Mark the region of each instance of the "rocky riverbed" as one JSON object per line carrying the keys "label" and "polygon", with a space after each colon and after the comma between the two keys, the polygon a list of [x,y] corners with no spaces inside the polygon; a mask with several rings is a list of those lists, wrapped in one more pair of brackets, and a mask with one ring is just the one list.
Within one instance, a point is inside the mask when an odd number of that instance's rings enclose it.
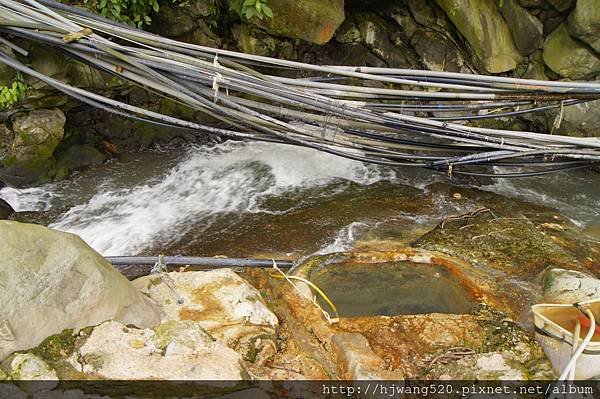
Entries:
{"label": "rocky riverbed", "polygon": [[[325,291],[337,306],[337,313],[323,300],[313,304],[309,287],[299,282],[293,287],[277,270],[179,270],[128,281],[77,236],[15,221],[0,221],[0,234],[6,239],[0,249],[0,255],[6,262],[0,275],[2,320],[1,365],[3,379],[17,382],[9,388],[24,391],[69,389],[68,380],[220,380],[209,389],[222,394],[248,388],[249,382],[332,379],[554,379],[558,375],[534,337],[529,306],[541,302],[564,303],[599,297],[600,240],[554,209],[473,188],[438,182],[422,188],[364,180],[357,193],[352,184],[314,202],[294,203],[294,195],[305,197],[305,187],[289,197],[279,194],[277,215],[267,212],[240,214],[234,225],[248,227],[231,232],[232,215],[211,215],[215,227],[229,231],[220,245],[218,235],[205,243],[189,245],[191,231],[173,237],[169,253],[220,255],[227,245],[239,256],[304,257],[290,275],[311,279]],[[45,214],[46,222],[61,220],[61,211],[15,212],[9,218],[34,220]],[[260,387],[261,394],[276,397],[294,394],[279,383]],[[312,229],[300,229],[302,221],[313,223],[330,214],[331,222]],[[335,236],[337,230],[347,235],[318,249],[314,245]],[[25,384],[19,380],[54,380],[50,385]],[[187,222],[201,226],[206,219],[188,214]],[[157,241],[145,250],[158,248]],[[293,251],[283,251],[291,242]],[[443,208],[433,206],[443,200]],[[35,241],[36,251],[28,250]]]}

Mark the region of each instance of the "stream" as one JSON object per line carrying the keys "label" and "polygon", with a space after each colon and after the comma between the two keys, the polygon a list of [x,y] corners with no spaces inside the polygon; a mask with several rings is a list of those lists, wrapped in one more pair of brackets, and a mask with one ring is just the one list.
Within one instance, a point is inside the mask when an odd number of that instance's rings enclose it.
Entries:
{"label": "stream", "polygon": [[[350,249],[356,240],[380,240],[394,238],[408,243],[433,227],[446,217],[471,211],[479,205],[467,199],[460,199],[460,190],[477,185],[479,189],[506,197],[506,201],[519,200],[554,208],[581,228],[594,234],[600,225],[600,191],[597,172],[584,171],[515,180],[458,181],[447,176],[420,169],[396,169],[364,164],[308,149],[276,144],[227,142],[216,145],[191,147],[181,152],[151,152],[122,155],[120,159],[78,174],[66,181],[20,190],[6,187],[0,190],[0,195],[19,212],[43,212],[53,228],[78,234],[95,249],[106,256],[165,253],[170,255],[207,256],[273,256],[297,258],[316,253],[321,254]],[[456,192],[454,196],[447,196],[447,187]]]}

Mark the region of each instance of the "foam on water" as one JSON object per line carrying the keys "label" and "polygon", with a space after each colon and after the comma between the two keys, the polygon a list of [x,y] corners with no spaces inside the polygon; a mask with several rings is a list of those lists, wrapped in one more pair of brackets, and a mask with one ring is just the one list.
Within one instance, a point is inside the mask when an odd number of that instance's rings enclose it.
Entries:
{"label": "foam on water", "polygon": [[[136,254],[150,243],[160,240],[171,240],[183,235],[190,225],[209,225],[221,214],[232,212],[269,212],[260,206],[260,199],[294,190],[328,184],[336,180],[343,180],[366,185],[380,180],[394,178],[393,174],[361,163],[306,149],[289,146],[260,143],[226,143],[215,147],[200,147],[190,150],[186,157],[162,178],[153,183],[118,189],[101,186],[89,201],[72,207],[51,227],[78,234],[93,247],[104,255],[121,255]],[[17,195],[18,209],[45,209],[42,198],[51,187],[43,187]]]}
{"label": "foam on water", "polygon": [[[178,241],[191,227],[200,232],[221,220],[223,215],[264,212],[274,214],[284,213],[306,202],[331,195],[334,190],[345,190],[346,185],[332,183],[345,182],[366,185],[385,180],[421,188],[446,178],[442,175],[414,169],[392,171],[386,168],[368,165],[305,148],[256,142],[252,143],[229,142],[215,146],[195,147],[182,155],[153,153],[103,166],[66,181],[22,190],[7,188],[0,190],[0,197],[6,200],[18,211],[38,211],[69,208],[51,227],[78,234],[103,255],[132,255],[156,244]],[[600,222],[600,193],[595,186],[593,177],[583,174],[560,174],[556,176],[517,180],[500,179],[481,188],[507,196],[554,207],[580,225]],[[469,210],[469,204],[458,204],[440,195],[434,195],[434,206],[427,215],[410,215],[399,209],[398,216],[414,219],[415,223],[434,223],[451,213],[458,214]],[[322,254],[349,249],[360,232],[370,227],[354,221],[317,252]],[[266,199],[285,197],[284,205],[276,210],[265,205]]]}

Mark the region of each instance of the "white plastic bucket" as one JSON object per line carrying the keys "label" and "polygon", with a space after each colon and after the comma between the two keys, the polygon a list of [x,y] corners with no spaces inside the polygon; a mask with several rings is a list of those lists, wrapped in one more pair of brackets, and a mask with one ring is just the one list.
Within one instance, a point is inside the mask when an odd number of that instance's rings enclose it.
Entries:
{"label": "white plastic bucket", "polygon": [[[536,339],[543,348],[556,373],[560,375],[572,356],[573,332],[577,318],[584,314],[576,308],[591,310],[597,320],[600,320],[600,299],[590,300],[576,304],[540,304],[532,306],[532,310],[534,317]],[[579,358],[576,365],[575,378],[582,380],[600,377],[600,333],[596,333]],[[578,345],[581,345],[584,336],[588,332],[588,328],[582,327]]]}

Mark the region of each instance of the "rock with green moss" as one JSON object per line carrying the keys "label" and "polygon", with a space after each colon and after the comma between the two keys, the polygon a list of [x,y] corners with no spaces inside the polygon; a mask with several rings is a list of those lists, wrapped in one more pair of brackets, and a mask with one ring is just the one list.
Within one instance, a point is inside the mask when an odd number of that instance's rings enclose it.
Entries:
{"label": "rock with green moss", "polygon": [[472,264],[498,271],[512,276],[527,277],[535,276],[548,267],[552,266],[585,271],[597,268],[597,255],[600,245],[582,239],[580,230],[569,220],[549,208],[539,207],[513,200],[508,202],[503,197],[490,194],[464,190],[460,192],[464,198],[476,194],[478,203],[488,206],[475,214],[466,214],[454,219],[443,222],[436,228],[418,239],[413,245],[426,249],[438,251],[461,258]]}
{"label": "rock with green moss", "polygon": [[173,323],[159,327],[155,330],[134,328],[110,321],[97,326],[71,359],[76,368],[87,374],[107,379],[157,380],[206,380],[219,381],[221,386],[235,386],[240,380],[249,379],[248,374],[238,353],[217,342],[207,339],[202,331],[198,329],[197,323]]}
{"label": "rock with green moss", "polygon": [[487,72],[494,73],[506,72],[514,69],[522,59],[514,43],[508,26],[496,7],[496,0],[436,0],[446,13],[460,32],[466,39],[472,47],[479,62]]}
{"label": "rock with green moss", "polygon": [[2,365],[11,379],[16,380],[36,380],[49,381],[58,379],[56,374],[43,360],[31,353],[20,353],[12,356],[5,360]]}
{"label": "rock with green moss", "polygon": [[263,31],[254,27],[243,24],[238,24],[232,28],[232,33],[240,50],[245,53],[263,56],[273,56],[275,53],[277,45],[277,40]]}
{"label": "rock with green moss", "polygon": [[56,231],[40,226],[0,220],[0,234],[2,241],[0,248],[0,258],[4,259],[0,275],[0,360],[15,351],[36,347],[47,337],[69,329],[79,329],[113,319],[144,327],[154,326],[160,323],[161,312],[152,302],[138,292],[125,277],[116,270],[101,256],[75,235]]}
{"label": "rock with green moss", "polygon": [[31,112],[26,115],[17,117],[12,124],[12,140],[1,162],[3,168],[0,169],[0,179],[12,185],[21,186],[50,180],[55,172],[55,165],[54,152],[64,134],[64,126],[66,119],[64,113],[58,109],[39,109]]}
{"label": "rock with green moss", "polygon": [[517,0],[504,0],[499,3],[499,10],[509,26],[514,42],[521,55],[529,55],[538,50],[542,43],[543,33],[543,26],[541,21],[530,13],[519,4]]}
{"label": "rock with green moss", "polygon": [[575,3],[576,0],[547,0],[548,3],[554,8],[558,11],[561,12],[567,11],[568,9],[572,8]]}
{"label": "rock with green moss", "polygon": [[102,164],[106,159],[105,155],[91,145],[74,145],[69,147],[65,150],[60,152],[56,155],[58,162],[70,170],[79,169],[90,166],[96,166]]}
{"label": "rock with green moss", "polygon": [[600,73],[600,59],[594,51],[584,43],[572,37],[569,32],[567,24],[563,23],[550,34],[546,39],[543,46],[543,55],[545,64],[554,72],[564,77],[572,79],[586,79]]}
{"label": "rock with green moss", "polygon": [[568,18],[569,29],[572,35],[591,46],[596,52],[600,53],[600,3],[596,0],[578,0],[575,9]]}
{"label": "rock with green moss", "polygon": [[336,30],[345,19],[344,0],[269,0],[268,5],[273,11],[274,17],[260,19],[256,17],[251,18],[250,23],[266,30],[273,35],[303,40],[317,44],[324,44],[330,41]]}
{"label": "rock with green moss", "polygon": [[178,320],[170,320],[154,329],[155,335],[152,340],[155,346],[169,354],[175,351],[194,351],[212,344],[215,340],[197,322],[190,320],[176,321]]}

